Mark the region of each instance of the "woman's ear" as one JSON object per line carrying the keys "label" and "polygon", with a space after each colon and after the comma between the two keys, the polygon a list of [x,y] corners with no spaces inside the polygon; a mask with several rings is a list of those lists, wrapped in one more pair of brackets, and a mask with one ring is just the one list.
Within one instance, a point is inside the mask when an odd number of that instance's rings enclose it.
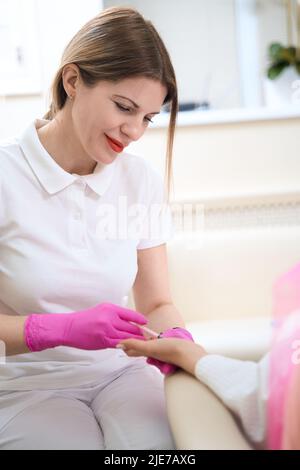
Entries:
{"label": "woman's ear", "polygon": [[62,74],[62,79],[64,88],[66,93],[69,97],[73,97],[76,95],[76,91],[79,85],[80,79],[80,71],[77,65],[75,64],[69,64],[64,67]]}

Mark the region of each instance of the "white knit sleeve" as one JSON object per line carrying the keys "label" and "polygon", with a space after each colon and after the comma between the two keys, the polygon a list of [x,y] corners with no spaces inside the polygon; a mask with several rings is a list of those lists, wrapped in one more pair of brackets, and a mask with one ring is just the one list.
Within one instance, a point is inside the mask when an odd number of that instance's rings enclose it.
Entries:
{"label": "white knit sleeve", "polygon": [[258,447],[264,446],[266,434],[266,405],[268,393],[268,370],[269,358],[267,354],[260,362],[243,361],[222,356],[216,355],[207,355],[200,359],[195,366],[195,376],[215,393],[240,421],[243,428],[252,443]]}

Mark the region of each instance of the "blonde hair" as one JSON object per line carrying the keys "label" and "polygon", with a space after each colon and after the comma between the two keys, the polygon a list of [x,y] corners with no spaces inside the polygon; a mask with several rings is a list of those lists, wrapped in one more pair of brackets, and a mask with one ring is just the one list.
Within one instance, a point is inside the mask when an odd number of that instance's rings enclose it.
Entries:
{"label": "blonde hair", "polygon": [[169,196],[172,173],[172,160],[174,137],[178,107],[178,93],[175,72],[168,52],[161,38],[151,22],[145,19],[139,12],[134,9],[123,7],[115,7],[106,9],[82,27],[69,43],[63,53],[60,66],[54,78],[51,88],[51,104],[48,113],[43,117],[51,121],[59,111],[64,107],[67,97],[63,84],[62,76],[64,67],[69,64],[76,64],[79,69],[81,78],[85,86],[92,87],[102,80],[117,82],[123,79],[136,76],[141,76],[157,80],[167,88],[167,95],[163,104],[169,103],[170,111],[170,119],[168,129],[168,136],[165,166],[165,181],[167,189],[167,195]]}

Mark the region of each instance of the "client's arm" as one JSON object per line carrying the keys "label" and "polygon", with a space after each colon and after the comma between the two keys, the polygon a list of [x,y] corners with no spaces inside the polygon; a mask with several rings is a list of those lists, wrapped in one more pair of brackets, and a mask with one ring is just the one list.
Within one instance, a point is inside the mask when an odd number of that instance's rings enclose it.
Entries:
{"label": "client's arm", "polygon": [[208,354],[201,346],[192,342],[179,339],[165,338],[155,340],[143,341],[127,339],[119,343],[129,357],[142,356],[150,357],[176,365],[196,377],[210,388],[238,418],[248,437],[256,446],[264,446],[266,430],[266,413],[265,408],[268,392],[268,357],[266,356],[258,363],[250,361],[243,361],[219,355]]}

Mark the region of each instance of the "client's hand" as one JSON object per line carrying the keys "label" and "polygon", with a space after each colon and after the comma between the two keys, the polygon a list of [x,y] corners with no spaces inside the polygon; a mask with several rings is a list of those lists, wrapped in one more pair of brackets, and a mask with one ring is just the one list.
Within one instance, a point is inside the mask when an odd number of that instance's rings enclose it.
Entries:
{"label": "client's hand", "polygon": [[[164,331],[160,334],[160,338],[176,338],[183,339],[194,342],[193,338],[190,332],[184,328],[178,327],[173,327],[175,328],[170,328]],[[175,372],[177,367],[174,365],[166,362],[151,358],[147,358],[147,363],[156,366],[164,375],[169,375]]]}
{"label": "client's hand", "polygon": [[119,345],[116,346],[122,348],[127,355],[132,357],[143,356],[150,357],[165,363],[174,365],[181,368],[191,374],[194,374],[195,366],[198,360],[207,354],[203,347],[188,340],[173,338],[163,338],[159,339],[155,339],[144,341],[129,339],[120,341]]}

